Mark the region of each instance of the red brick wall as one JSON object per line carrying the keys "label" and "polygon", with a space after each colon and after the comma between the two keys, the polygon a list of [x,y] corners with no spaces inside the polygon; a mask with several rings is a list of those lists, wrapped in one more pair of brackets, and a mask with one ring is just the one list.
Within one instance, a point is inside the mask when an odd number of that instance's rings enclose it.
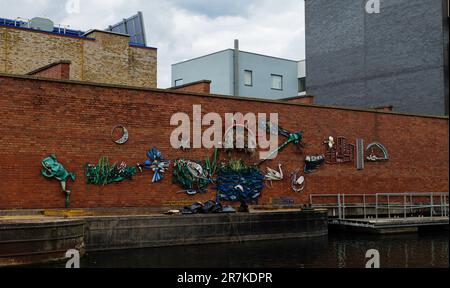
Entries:
{"label": "red brick wall", "polygon": [[[216,112],[222,115],[227,112],[238,112],[279,113],[281,126],[290,130],[303,130],[307,147],[304,154],[324,153],[323,140],[331,135],[346,137],[353,144],[358,137],[364,139],[366,144],[375,141],[383,143],[389,151],[392,160],[385,163],[366,163],[364,171],[357,171],[356,164],[326,165],[320,170],[306,177],[306,190],[299,194],[292,192],[288,178],[290,172],[303,166],[304,155],[300,155],[293,146],[287,147],[276,160],[266,163],[273,168],[282,162],[286,178],[283,182],[274,182],[273,188],[264,189],[260,204],[270,203],[271,199],[282,197],[294,199],[296,203],[307,203],[311,194],[334,193],[419,192],[448,191],[449,167],[448,118],[420,117],[383,113],[315,107],[184,94],[160,90],[135,90],[0,76],[0,209],[25,208],[64,208],[64,197],[56,180],[48,180],[40,176],[41,160],[50,154],[56,154],[60,162],[70,171],[77,172],[77,181],[69,184],[72,195],[71,202],[73,208],[105,207],[133,207],[188,203],[214,199],[215,191],[212,186],[206,195],[192,197],[175,193],[181,189],[171,184],[171,170],[161,183],[151,184],[151,174],[137,175],[133,180],[101,187],[86,184],[83,167],[87,162],[96,164],[100,156],[109,156],[112,162],[124,161],[131,165],[146,160],[145,151],[156,145],[170,160],[182,157],[201,160],[212,152],[205,150],[179,151],[170,147],[169,138],[173,128],[169,124],[172,114],[181,111],[192,114],[192,104],[202,104],[203,113]],[[130,141],[121,147],[113,143],[110,136],[111,130],[116,124],[123,124],[129,129]],[[243,159],[255,161],[246,156],[242,155]]]}
{"label": "red brick wall", "polygon": [[39,77],[57,79],[64,80],[68,80],[70,77],[70,61],[59,61],[61,62],[56,62],[31,72],[26,75],[30,75]]}

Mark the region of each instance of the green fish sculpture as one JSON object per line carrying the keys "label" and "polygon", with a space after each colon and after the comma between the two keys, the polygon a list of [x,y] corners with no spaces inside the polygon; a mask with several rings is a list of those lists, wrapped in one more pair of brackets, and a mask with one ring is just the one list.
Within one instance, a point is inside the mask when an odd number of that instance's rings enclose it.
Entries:
{"label": "green fish sculpture", "polygon": [[66,189],[66,184],[68,179],[75,181],[76,177],[74,173],[68,172],[63,166],[63,165],[58,162],[55,154],[43,159],[41,163],[44,169],[41,171],[41,175],[45,177],[50,179],[54,178],[58,180],[61,184],[62,190],[66,197],[65,205],[66,209],[70,207],[70,191]]}

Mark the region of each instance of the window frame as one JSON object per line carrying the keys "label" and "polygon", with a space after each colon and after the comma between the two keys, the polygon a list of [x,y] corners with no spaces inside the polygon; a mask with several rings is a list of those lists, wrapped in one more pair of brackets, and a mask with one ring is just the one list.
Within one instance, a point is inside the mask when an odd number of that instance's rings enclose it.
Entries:
{"label": "window frame", "polygon": [[[251,70],[245,69],[244,72],[244,86],[251,87],[253,87],[253,71]],[[246,76],[249,71],[250,75],[250,84],[247,84],[246,81]]]}
{"label": "window frame", "polygon": [[[271,74],[271,90],[282,91],[283,91],[284,86],[283,79],[283,75],[275,74]],[[273,86],[274,82],[273,81],[274,77],[279,77],[281,80],[281,88],[274,88]]]}
{"label": "window frame", "polygon": [[[178,79],[177,78],[174,82],[174,87],[176,87],[184,85],[184,79],[182,78]],[[178,80],[179,81],[183,82],[179,85],[177,85]]]}
{"label": "window frame", "polygon": [[[301,93],[306,92],[306,77],[300,77],[302,78],[298,78],[298,93]],[[302,88],[304,89],[300,91],[301,85],[303,86]]]}

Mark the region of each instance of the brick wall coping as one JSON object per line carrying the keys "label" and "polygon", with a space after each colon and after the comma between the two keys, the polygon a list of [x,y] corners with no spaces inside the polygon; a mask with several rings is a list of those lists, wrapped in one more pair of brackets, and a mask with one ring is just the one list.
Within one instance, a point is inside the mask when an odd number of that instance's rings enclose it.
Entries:
{"label": "brick wall coping", "polygon": [[67,60],[59,60],[61,61],[57,61],[44,66],[36,69],[27,73],[26,75],[32,75],[48,69],[54,66],[56,66],[60,64],[71,64],[71,61]]}
{"label": "brick wall coping", "polygon": [[299,99],[311,98],[315,98],[314,97],[313,95],[304,95],[300,96],[296,96],[290,97],[279,99],[279,100],[283,101],[287,101]]}
{"label": "brick wall coping", "polygon": [[32,80],[34,81],[55,82],[65,84],[80,85],[110,88],[144,91],[150,91],[162,93],[168,93],[177,94],[185,96],[195,96],[217,98],[222,99],[237,100],[253,102],[271,103],[278,104],[296,106],[300,106],[323,109],[330,109],[341,110],[379,114],[386,114],[413,117],[432,118],[436,119],[449,120],[449,116],[442,116],[418,114],[402,112],[380,111],[370,109],[347,107],[313,104],[293,103],[277,100],[271,100],[258,98],[231,96],[225,95],[209,94],[190,92],[182,92],[174,90],[157,88],[149,88],[114,84],[94,83],[94,82],[71,80],[63,80],[24,75],[20,75],[0,73],[0,77]]}
{"label": "brick wall coping", "polygon": [[198,84],[207,83],[205,84],[210,84],[213,82],[209,80],[198,80],[200,81],[196,81],[188,83],[181,85],[168,88],[168,90],[175,90],[187,87]]}

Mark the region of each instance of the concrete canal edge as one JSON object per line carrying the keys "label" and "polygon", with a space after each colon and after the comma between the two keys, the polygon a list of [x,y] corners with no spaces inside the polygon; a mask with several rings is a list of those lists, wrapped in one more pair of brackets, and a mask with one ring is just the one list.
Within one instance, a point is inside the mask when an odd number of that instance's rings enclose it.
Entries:
{"label": "concrete canal edge", "polygon": [[0,266],[26,265],[31,264],[62,260],[65,258],[65,253],[70,249],[77,249],[82,256],[85,251],[84,242],[85,234],[84,234],[86,222],[81,220],[72,220],[49,218],[51,219],[43,219],[39,218],[22,220],[17,218],[13,220],[0,221]]}
{"label": "concrete canal edge", "polygon": [[64,219],[47,217],[28,220],[0,220],[0,266],[23,265],[61,260],[65,258],[65,252],[70,249],[76,249],[80,251],[82,256],[86,251],[103,251],[123,249],[132,249],[184,245],[197,245],[201,244],[297,238],[322,237],[328,234],[328,219],[326,210],[317,209],[301,211],[198,215],[175,215],[171,216],[159,215],[84,216]]}

